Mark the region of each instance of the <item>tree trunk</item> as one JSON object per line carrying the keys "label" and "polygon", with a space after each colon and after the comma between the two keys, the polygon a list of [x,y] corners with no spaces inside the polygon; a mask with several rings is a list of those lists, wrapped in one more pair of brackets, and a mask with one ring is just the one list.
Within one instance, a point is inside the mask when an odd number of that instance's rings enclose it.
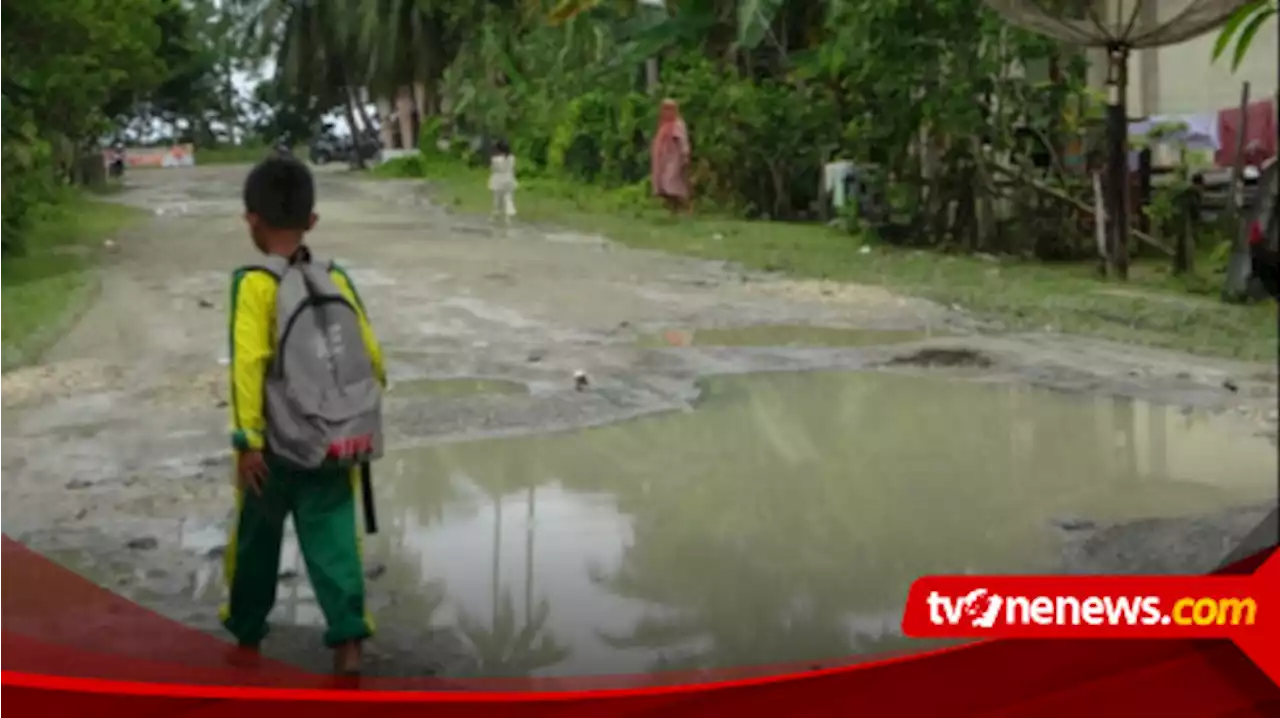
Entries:
{"label": "tree trunk", "polygon": [[411,86],[402,86],[397,93],[396,102],[396,111],[402,149],[414,149],[417,143],[413,131],[413,119],[414,105],[413,90]]}
{"label": "tree trunk", "polygon": [[1230,302],[1247,298],[1251,258],[1248,242],[1248,227],[1242,216],[1242,176],[1244,161],[1243,153],[1248,126],[1248,109],[1250,93],[1250,82],[1245,82],[1242,86],[1239,117],[1239,125],[1235,142],[1227,211],[1234,227],[1235,235],[1232,254],[1229,260],[1222,297]]}
{"label": "tree trunk", "polygon": [[387,98],[379,98],[376,102],[377,109],[379,117],[379,133],[382,145],[384,150],[395,149],[395,145],[392,132],[392,104]]}
{"label": "tree trunk", "polygon": [[352,94],[350,91],[346,92],[346,101],[344,107],[345,118],[348,125],[352,140],[352,156],[351,160],[355,168],[362,170],[366,168],[363,156],[359,148],[359,139],[361,135],[361,131],[356,121],[355,104]]}
{"label": "tree trunk", "polygon": [[359,88],[351,90],[354,96],[356,112],[360,120],[365,131],[375,127],[375,124],[369,115],[366,107],[368,95],[366,88]]}
{"label": "tree trunk", "polygon": [[425,118],[428,114],[428,92],[427,83],[420,81],[415,81],[412,86],[414,102],[419,118]]}

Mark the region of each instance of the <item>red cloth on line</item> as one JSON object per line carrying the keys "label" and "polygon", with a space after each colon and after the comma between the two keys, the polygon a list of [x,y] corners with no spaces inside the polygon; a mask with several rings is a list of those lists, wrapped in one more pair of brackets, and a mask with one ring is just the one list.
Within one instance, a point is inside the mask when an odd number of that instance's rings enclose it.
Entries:
{"label": "red cloth on line", "polygon": [[[1244,157],[1247,164],[1258,165],[1277,154],[1277,129],[1273,99],[1269,98],[1250,103],[1246,108],[1247,122],[1244,146]],[[1241,123],[1240,107],[1220,110],[1218,115],[1220,147],[1215,154],[1215,164],[1221,167],[1229,167],[1234,165],[1236,144],[1239,136]]]}

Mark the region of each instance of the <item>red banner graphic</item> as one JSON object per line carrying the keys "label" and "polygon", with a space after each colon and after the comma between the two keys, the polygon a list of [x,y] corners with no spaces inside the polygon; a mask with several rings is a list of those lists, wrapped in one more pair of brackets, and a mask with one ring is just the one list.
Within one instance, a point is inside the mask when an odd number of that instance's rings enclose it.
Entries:
{"label": "red banner graphic", "polygon": [[922,579],[912,589],[904,628],[914,635],[1025,636],[1076,636],[1085,640],[1028,637],[1017,640],[990,640],[930,653],[820,669],[795,665],[765,676],[759,668],[683,674],[584,679],[452,680],[433,678],[342,679],[311,674],[268,660],[244,664],[229,643],[158,616],[4,539],[3,697],[24,713],[90,713],[252,715],[304,710],[313,716],[375,714],[382,718],[411,714],[532,716],[701,715],[747,711],[770,714],[845,715],[853,704],[862,712],[931,715],[1078,716],[1105,706],[1106,712],[1142,715],[1275,715],[1280,706],[1280,647],[1274,617],[1280,558],[1268,551],[1212,577],[943,577]]}
{"label": "red banner graphic", "polygon": [[1280,556],[1275,556],[1250,576],[951,576],[918,578],[909,592],[902,628],[907,635],[922,638],[1190,638],[1231,639],[1275,680],[1280,683]]}

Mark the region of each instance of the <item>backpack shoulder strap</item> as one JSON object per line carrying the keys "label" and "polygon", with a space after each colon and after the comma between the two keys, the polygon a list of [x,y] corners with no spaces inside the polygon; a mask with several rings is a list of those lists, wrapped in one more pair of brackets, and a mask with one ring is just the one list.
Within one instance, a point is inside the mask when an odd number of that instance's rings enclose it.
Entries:
{"label": "backpack shoulder strap", "polygon": [[269,274],[275,278],[276,282],[284,278],[284,274],[289,270],[289,260],[278,256],[273,255],[266,257],[262,257],[262,261],[252,264],[239,267],[239,271],[261,271],[261,273]]}
{"label": "backpack shoulder strap", "polygon": [[240,271],[261,271],[273,276],[278,282],[290,268],[290,263],[288,259],[277,255],[269,255],[259,263],[243,266]]}

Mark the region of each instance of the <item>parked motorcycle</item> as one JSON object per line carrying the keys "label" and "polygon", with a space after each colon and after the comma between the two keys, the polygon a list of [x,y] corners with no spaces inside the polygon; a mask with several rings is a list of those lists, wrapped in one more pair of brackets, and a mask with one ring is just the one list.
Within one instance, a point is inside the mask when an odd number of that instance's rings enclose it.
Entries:
{"label": "parked motorcycle", "polygon": [[123,144],[116,144],[113,148],[112,156],[108,168],[108,173],[110,177],[115,179],[122,178],[126,167],[126,156]]}
{"label": "parked motorcycle", "polygon": [[357,158],[361,161],[368,161],[375,160],[379,155],[382,149],[381,139],[377,131],[373,129],[367,129],[356,137],[349,151],[348,160],[353,166],[357,164]]}
{"label": "parked motorcycle", "polygon": [[316,136],[309,145],[309,161],[316,165],[324,165],[335,159],[343,157],[346,153],[341,140],[330,133],[323,133]]}

